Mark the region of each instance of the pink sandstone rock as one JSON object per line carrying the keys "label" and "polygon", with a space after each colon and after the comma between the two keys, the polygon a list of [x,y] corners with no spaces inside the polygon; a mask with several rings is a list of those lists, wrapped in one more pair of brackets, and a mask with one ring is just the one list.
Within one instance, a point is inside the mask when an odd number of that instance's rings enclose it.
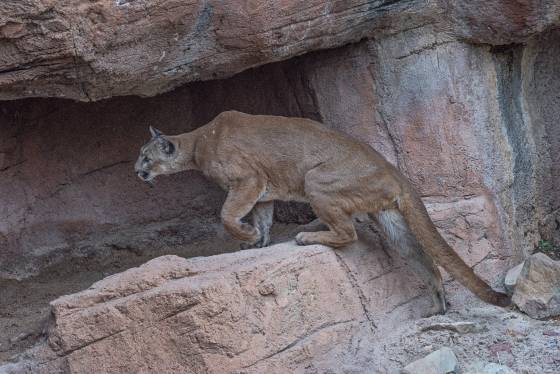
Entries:
{"label": "pink sandstone rock", "polygon": [[[0,3],[0,100],[42,95],[86,101],[127,94],[152,96],[191,81],[226,77],[255,66],[286,59],[224,79],[190,83],[173,92],[147,99],[125,97],[90,103],[35,99],[0,103],[0,207],[0,277],[17,278],[29,276],[68,258],[169,253],[189,242],[213,248],[184,254],[190,256],[234,249],[221,246],[224,233],[217,219],[223,193],[197,175],[188,173],[160,180],[156,189],[148,189],[134,177],[130,165],[152,124],[172,133],[192,130],[225,109],[315,118],[374,146],[412,180],[445,238],[477,272],[496,286],[505,269],[525,258],[540,238],[559,240],[560,190],[556,187],[560,172],[560,94],[560,32],[547,30],[558,25],[559,10],[554,1],[428,2],[277,2],[239,7],[234,2],[114,1],[58,1],[10,0]],[[135,321],[151,324],[167,310],[137,310],[122,300],[142,296],[149,302],[160,286],[167,290],[162,299],[177,302],[177,310],[190,307],[204,283],[189,294],[181,280],[194,274],[180,266],[165,278],[167,263],[145,282],[136,279],[135,271],[114,277],[116,292],[104,290],[62,300],[79,300],[75,312],[88,323],[73,320],[71,310],[60,303],[51,341],[65,361],[79,368],[78,356],[100,344],[132,336],[151,342]],[[351,283],[361,287],[366,312],[377,325],[381,336],[405,315],[414,316],[421,285],[399,262],[381,254],[379,241],[373,237],[375,251],[342,251]],[[330,325],[338,320],[329,317],[312,341],[326,334],[347,348],[361,345],[333,338],[329,329],[352,329],[354,322]],[[260,358],[279,351],[301,336],[290,331],[290,341],[254,352]],[[215,272],[226,279],[211,296],[240,292],[230,284],[231,275]],[[257,291],[261,298],[273,298],[276,288],[266,282]],[[330,350],[319,348],[296,355],[304,362],[313,353],[324,358]],[[229,342],[213,345],[204,340],[204,347],[237,351]],[[286,363],[275,356],[265,362],[280,369]],[[328,265],[313,265],[317,271],[339,273]],[[455,306],[464,302],[462,293],[451,295]],[[314,332],[296,321],[305,337]],[[126,312],[104,309],[113,302]],[[211,258],[188,263],[209,264],[219,260]],[[174,345],[154,331],[156,341]],[[343,45],[330,51],[306,52]],[[351,362],[344,352],[333,355]],[[166,288],[175,281],[180,290]],[[209,359],[200,358],[202,368]]]}
{"label": "pink sandstone rock", "polygon": [[79,0],[5,0],[0,5],[0,99],[8,99],[43,96],[69,98],[86,101],[121,95],[153,95],[167,91],[187,82],[227,77],[251,67],[285,59],[315,50],[338,47],[364,38],[395,34],[430,24],[452,35],[475,43],[506,44],[525,41],[528,37],[559,24],[559,11],[554,0],[525,0],[513,2],[504,0],[461,2],[442,0],[430,2],[418,1],[355,1],[281,1],[267,2],[211,1]]}
{"label": "pink sandstone rock", "polygon": [[521,310],[533,318],[545,318],[558,317],[560,314],[560,290],[558,286],[560,283],[560,261],[555,261],[543,253],[536,253],[528,258],[525,262],[518,276],[514,289],[512,300],[515,305]]}
{"label": "pink sandstone rock", "polygon": [[[0,363],[0,372],[8,374],[40,374],[160,372],[165,373],[328,373],[397,373],[408,364],[448,345],[457,355],[459,371],[474,362],[495,360],[497,345],[503,346],[500,355],[513,370],[530,374],[554,371],[558,363],[543,358],[554,339],[551,333],[556,321],[536,321],[516,312],[483,304],[463,290],[446,283],[451,306],[447,314],[418,320],[429,301],[429,296],[394,252],[382,247],[374,233],[359,226],[360,243],[338,251],[321,246],[300,247],[291,242],[265,248],[215,256],[186,259],[175,256],[163,256],[137,267],[101,280],[84,291],[58,298],[51,303],[52,313],[45,340],[9,363]],[[448,328],[459,325],[471,327],[467,329]]]}
{"label": "pink sandstone rock", "polygon": [[[560,66],[556,31],[531,40],[527,46],[514,46],[504,51],[452,41],[429,25],[421,28],[250,70],[231,78],[190,84],[167,94],[147,99],[119,98],[93,103],[74,103],[55,99],[6,102],[0,103],[0,157],[2,177],[0,183],[4,217],[0,225],[0,273],[2,277],[23,278],[69,256],[110,255],[127,248],[142,254],[153,250],[162,255],[184,244],[226,236],[218,221],[223,195],[218,188],[195,173],[185,173],[157,180],[157,188],[149,189],[138,181],[130,166],[147,136],[147,125],[155,125],[170,133],[189,132],[228,108],[254,113],[311,117],[375,147],[404,172],[418,189],[448,241],[483,274],[501,274],[512,265],[521,261],[540,238],[554,238],[560,197],[554,183],[557,175],[560,133],[555,123],[560,113],[558,80],[551,80]],[[519,117],[512,118],[517,102],[526,102]],[[516,82],[524,82],[524,90],[507,88]],[[502,98],[515,97],[510,103]]]}
{"label": "pink sandstone rock", "polygon": [[87,373],[93,368],[102,373],[143,372],[156,368],[161,373],[183,372],[196,373],[276,373],[297,372],[314,369],[323,372],[336,367],[341,370],[362,371],[374,366],[371,350],[380,333],[394,323],[420,314],[429,300],[399,258],[391,258],[376,244],[377,238],[372,233],[362,232],[363,241],[341,251],[319,246],[298,247],[291,243],[281,244],[266,248],[203,258],[184,259],[176,256],[159,257],[141,266],[107,278],[79,293],[62,297],[52,302],[52,320],[48,332],[48,345],[58,357],[42,368],[44,372],[62,366],[64,373]]}
{"label": "pink sandstone rock", "polygon": [[[560,194],[556,186],[559,174],[560,134],[557,119],[560,114],[560,80],[550,78],[560,75],[559,31],[549,31],[526,39],[526,44],[495,47],[464,43],[458,34],[443,32],[431,22],[398,32],[375,31],[377,37],[335,49],[312,53],[247,71],[227,79],[191,83],[169,93],[151,98],[122,97],[91,103],[78,103],[55,99],[34,99],[0,103],[0,193],[3,218],[0,223],[0,278],[26,278],[68,258],[113,258],[122,255],[146,254],[152,256],[175,253],[191,243],[197,250],[182,253],[187,256],[218,253],[226,248],[218,214],[224,193],[194,172],[160,179],[153,190],[138,182],[130,166],[147,135],[147,125],[155,125],[170,133],[189,131],[201,125],[223,110],[234,109],[248,112],[313,118],[374,146],[401,169],[421,193],[439,229],[460,254],[484,276],[497,283],[505,270],[528,255],[539,239],[558,238]],[[522,38],[544,27],[535,9],[525,29],[499,34]],[[457,6],[449,15],[461,11],[476,12],[474,6]],[[454,18],[469,26],[476,19]],[[127,83],[114,83],[114,88],[128,90]],[[45,89],[50,86],[38,79],[33,81]],[[139,1],[129,4],[131,10],[143,3]],[[555,10],[547,7],[552,22]],[[309,217],[297,210],[296,217]],[[16,4],[4,1],[0,7]],[[110,6],[100,2],[87,5]],[[104,87],[102,78],[95,87]],[[500,16],[502,27],[508,20]],[[109,81],[119,82],[121,75]]]}

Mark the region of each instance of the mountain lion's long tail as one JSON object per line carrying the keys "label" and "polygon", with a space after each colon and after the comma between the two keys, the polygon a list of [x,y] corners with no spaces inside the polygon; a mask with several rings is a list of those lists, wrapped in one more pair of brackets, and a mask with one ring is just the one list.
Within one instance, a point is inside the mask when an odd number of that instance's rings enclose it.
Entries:
{"label": "mountain lion's long tail", "polygon": [[503,307],[507,306],[512,302],[508,295],[495,291],[485,282],[475,274],[473,270],[469,267],[447,243],[439,233],[430,218],[423,203],[417,193],[410,188],[403,195],[398,202],[399,209],[411,231],[426,252],[441,266],[463,285],[484,301],[494,305]]}

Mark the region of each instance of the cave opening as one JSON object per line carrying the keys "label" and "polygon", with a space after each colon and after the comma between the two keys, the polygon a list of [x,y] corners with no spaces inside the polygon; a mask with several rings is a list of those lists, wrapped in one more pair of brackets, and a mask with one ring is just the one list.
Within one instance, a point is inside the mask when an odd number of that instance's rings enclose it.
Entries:
{"label": "cave opening", "polygon": [[[206,256],[239,250],[239,243],[223,230],[219,216],[225,194],[218,186],[207,180],[198,172],[186,172],[158,178],[153,189],[136,177],[134,166],[140,148],[149,138],[149,125],[171,134],[188,132],[206,123],[223,111],[233,109],[250,113],[319,118],[313,108],[313,92],[306,88],[297,59],[249,70],[230,79],[192,83],[156,97],[117,97],[96,102],[81,102],[49,98],[28,99],[0,102],[0,171],[3,177],[0,186],[3,219],[0,225],[2,256],[0,263],[0,285],[3,308],[0,328],[11,341],[1,342],[0,361],[30,346],[40,335],[48,314],[48,302],[59,296],[76,292],[109,275],[142,264],[155,257],[171,254],[187,257]],[[314,216],[309,206],[299,203],[277,203],[272,242],[290,239],[294,227],[312,220]]]}
{"label": "cave opening", "polygon": [[[246,72],[228,80],[193,83],[153,98],[119,97],[91,103],[54,99],[28,99],[0,103],[2,142],[0,150],[3,177],[2,195],[10,198],[4,203],[4,219],[0,228],[2,245],[9,249],[10,260],[1,262],[0,271],[1,278],[24,278],[43,267],[60,262],[62,258],[96,256],[108,251],[124,251],[133,256],[150,251],[155,252],[208,239],[215,236],[226,237],[219,228],[219,210],[225,194],[197,172],[187,172],[157,179],[155,188],[150,188],[135,176],[133,166],[140,148],[149,138],[148,126],[154,126],[169,134],[188,132],[206,123],[222,111],[233,109],[250,113],[314,117],[311,107],[310,93],[298,86],[297,62],[267,66]],[[276,220],[282,222],[301,222],[311,219],[310,209],[283,204],[277,208]],[[309,108],[302,108],[301,100],[310,99]],[[192,255],[213,253],[196,250]]]}

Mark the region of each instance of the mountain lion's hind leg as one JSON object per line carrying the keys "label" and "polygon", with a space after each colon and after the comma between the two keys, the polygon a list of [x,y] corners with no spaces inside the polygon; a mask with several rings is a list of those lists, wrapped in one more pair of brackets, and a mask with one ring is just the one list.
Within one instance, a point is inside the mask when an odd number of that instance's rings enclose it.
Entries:
{"label": "mountain lion's hind leg", "polygon": [[259,228],[246,223],[242,222],[242,218],[246,216],[255,206],[264,189],[264,184],[256,179],[245,179],[241,182],[230,187],[228,194],[221,211],[221,217],[225,228],[231,235],[237,239],[251,244],[255,243],[260,239],[261,235]]}
{"label": "mountain lion's hind leg", "polygon": [[313,209],[318,218],[329,227],[330,231],[306,232],[301,232],[297,234],[295,239],[298,245],[320,244],[336,248],[342,247],[351,243],[357,239],[357,235],[353,223],[351,216],[345,213],[341,209],[334,207],[320,208],[312,202]]}
{"label": "mountain lion's hind leg", "polygon": [[329,231],[307,232],[301,232],[297,234],[295,240],[300,245],[321,244],[335,248],[339,248],[351,243],[357,239],[357,235],[354,226],[351,214],[344,210],[338,205],[336,196],[338,192],[333,186],[344,182],[337,178],[328,178],[327,176],[334,171],[336,171],[336,167],[328,164],[322,164],[308,171],[305,177],[305,193],[316,216],[325,224],[329,227]]}

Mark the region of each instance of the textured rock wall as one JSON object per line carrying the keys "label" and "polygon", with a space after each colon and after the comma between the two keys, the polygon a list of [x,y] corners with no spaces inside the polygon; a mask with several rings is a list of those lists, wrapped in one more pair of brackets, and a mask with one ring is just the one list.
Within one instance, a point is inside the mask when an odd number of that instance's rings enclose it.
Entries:
{"label": "textured rock wall", "polygon": [[529,40],[526,45],[491,46],[466,44],[437,31],[430,25],[324,52],[317,52],[245,72],[229,79],[192,83],[170,93],[147,99],[124,97],[89,104],[50,99],[0,103],[1,122],[0,157],[3,220],[0,227],[1,252],[0,271],[3,277],[25,276],[65,255],[90,255],[123,249],[166,248],[222,234],[217,217],[223,194],[193,172],[161,179],[155,189],[146,188],[132,173],[132,162],[147,136],[146,129],[151,123],[170,133],[187,131],[204,123],[223,110],[235,109],[247,112],[303,116],[317,119],[371,144],[408,175],[424,197],[432,215],[450,243],[480,272],[496,274],[510,262],[516,262],[533,249],[538,239],[557,240],[559,192],[555,185],[558,175],[560,135],[556,121],[559,113],[558,54],[559,31],[551,31]]}
{"label": "textured rock wall", "polygon": [[264,1],[223,1],[211,0],[186,2],[174,0],[4,0],[0,5],[0,99],[46,96],[71,98],[85,101],[123,95],[153,95],[167,91],[187,82],[227,77],[252,67],[286,59],[316,50],[337,47],[369,37],[392,35],[429,24],[461,40],[499,45],[525,41],[530,36],[560,24],[560,8],[556,0],[503,0],[458,2],[450,0],[392,0],[300,1],[286,0]]}
{"label": "textured rock wall", "polygon": [[[480,1],[307,1],[238,2],[158,0],[7,0],[0,3],[0,99],[53,97],[0,103],[0,278],[25,278],[69,256],[94,257],[117,259],[116,252],[154,256],[187,247],[197,249],[180,255],[197,256],[236,250],[234,245],[215,244],[227,236],[217,219],[224,193],[194,172],[159,179],[154,190],[138,181],[131,168],[150,124],[172,134],[194,129],[224,110],[309,117],[347,133],[375,147],[404,172],[421,193],[435,223],[452,246],[484,278],[498,287],[505,269],[528,255],[541,238],[560,245],[560,126],[560,30],[560,7],[556,0]],[[27,372],[63,372],[118,371],[123,361],[138,371],[157,366],[162,372],[183,369],[221,372],[233,366],[243,372],[329,370],[364,372],[374,363],[382,373],[400,367],[430,347],[458,339],[444,334],[419,339],[416,325],[402,327],[426,308],[425,290],[401,259],[389,254],[374,233],[359,231],[369,240],[339,253],[319,247],[303,249],[291,245],[186,261],[170,256],[105,280],[88,291],[55,301],[48,343],[29,353]],[[499,315],[482,349],[480,336],[460,337],[459,354],[493,359],[497,349],[510,349],[506,360],[532,374],[557,366],[557,359],[539,354],[547,350],[541,333],[527,324],[527,342],[502,343],[516,317]],[[453,311],[464,310],[469,319],[478,314],[468,308],[477,303],[453,282],[446,282]],[[279,205],[277,220],[306,221],[312,216],[303,206]],[[28,329],[3,341],[39,336]],[[0,369],[21,373],[21,364],[10,364]],[[276,240],[293,237],[294,232],[283,232]],[[155,96],[145,99],[120,95]],[[487,321],[486,311],[476,317]],[[96,102],[79,103],[59,98]]]}
{"label": "textured rock wall", "polygon": [[[560,243],[560,190],[557,185],[560,178],[560,94],[560,45],[560,31],[545,34],[533,40],[523,49],[523,53],[519,62],[521,74],[520,80],[521,94],[522,119],[526,129],[531,158],[528,162],[537,166],[529,169],[533,178],[530,182],[531,188],[528,193],[518,195],[517,205],[524,201],[529,201],[528,208],[517,214],[516,219],[529,225],[545,239]],[[516,152],[517,157],[523,157],[525,152]],[[523,178],[523,173],[517,173],[516,178]],[[535,215],[540,219],[534,220]]]}
{"label": "textured rock wall", "polygon": [[[3,177],[0,182],[1,209],[3,218],[0,224],[0,273],[2,277],[24,277],[51,263],[58,262],[66,255],[88,256],[109,254],[114,250],[141,251],[146,248],[166,250],[181,243],[207,239],[223,232],[217,222],[224,193],[197,173],[189,172],[159,179],[152,190],[135,176],[133,168],[140,146],[149,139],[148,126],[153,124],[169,133],[185,132],[205,123],[216,114],[228,108],[236,108],[250,112],[284,115],[306,115],[300,112],[287,78],[289,71],[282,66],[272,67],[209,85],[197,84],[177,90],[172,93],[149,99],[126,97],[89,104],[53,99],[44,100],[36,99],[0,103],[0,171]],[[279,212],[278,219],[298,219],[288,207]],[[306,210],[298,209],[296,213],[303,213],[301,219],[306,220]]]}
{"label": "textured rock wall", "polygon": [[326,123],[367,141],[401,169],[421,192],[436,222],[450,243],[473,265],[483,273],[496,273],[509,261],[516,263],[533,250],[539,239],[557,241],[559,233],[558,190],[554,185],[558,172],[559,156],[555,149],[558,139],[558,73],[560,32],[552,31],[532,39],[525,45],[514,44],[503,47],[465,44],[428,26],[347,47],[344,54],[339,50],[319,53],[316,58],[307,60],[304,64],[321,118]]}

